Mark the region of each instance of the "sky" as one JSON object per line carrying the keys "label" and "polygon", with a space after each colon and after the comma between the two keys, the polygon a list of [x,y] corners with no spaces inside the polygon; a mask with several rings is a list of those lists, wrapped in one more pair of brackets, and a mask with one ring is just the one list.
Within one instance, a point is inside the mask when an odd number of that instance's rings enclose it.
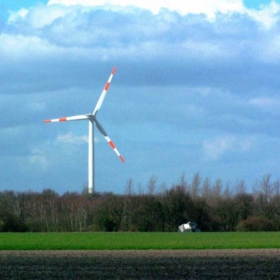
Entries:
{"label": "sky", "polygon": [[86,121],[45,124],[43,120],[91,113],[113,68],[117,69],[101,109],[98,114],[98,119],[125,159],[125,164],[121,163],[97,129],[95,129],[95,172],[96,192],[124,193],[128,181],[132,179],[134,192],[145,191],[150,179],[156,178],[157,187],[170,187],[179,182],[183,174],[189,182],[198,171],[203,179],[208,178],[213,184],[218,177],[225,184],[233,184],[243,179],[249,188],[266,174],[270,174],[275,180],[279,178],[280,168],[280,98],[279,94],[280,52],[280,1],[204,0],[187,1],[184,5],[178,0],[141,1],[135,0],[77,0],[21,1],[1,0],[0,5],[0,116],[0,190],[29,191],[39,191],[50,188],[58,192],[80,192],[87,186],[88,126]]}

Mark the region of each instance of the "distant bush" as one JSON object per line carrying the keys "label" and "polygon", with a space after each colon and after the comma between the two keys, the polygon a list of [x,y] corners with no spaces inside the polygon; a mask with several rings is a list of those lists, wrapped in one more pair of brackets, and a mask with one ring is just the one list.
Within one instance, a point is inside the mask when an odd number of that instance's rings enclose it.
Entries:
{"label": "distant bush", "polygon": [[272,231],[273,229],[272,223],[269,219],[262,217],[249,217],[248,219],[240,221],[237,226],[236,229],[236,231],[241,231],[245,232],[254,231]]}
{"label": "distant bush", "polygon": [[3,230],[3,227],[5,223],[4,221],[0,219],[0,232],[4,231]]}
{"label": "distant bush", "polygon": [[0,231],[3,232],[24,232],[28,231],[28,227],[26,225],[21,219],[10,214],[8,214],[2,219],[4,220],[0,220]]}

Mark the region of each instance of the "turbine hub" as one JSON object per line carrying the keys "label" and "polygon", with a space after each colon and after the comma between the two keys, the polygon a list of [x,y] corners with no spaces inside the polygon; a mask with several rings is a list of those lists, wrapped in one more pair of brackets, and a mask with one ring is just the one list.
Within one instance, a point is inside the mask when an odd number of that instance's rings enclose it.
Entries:
{"label": "turbine hub", "polygon": [[86,116],[87,116],[89,120],[95,120],[95,115],[91,114],[87,114]]}

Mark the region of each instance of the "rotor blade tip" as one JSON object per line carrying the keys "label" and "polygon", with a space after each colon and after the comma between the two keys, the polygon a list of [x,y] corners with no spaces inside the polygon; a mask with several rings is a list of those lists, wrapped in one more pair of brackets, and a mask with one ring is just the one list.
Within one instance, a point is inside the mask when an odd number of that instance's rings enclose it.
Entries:
{"label": "rotor blade tip", "polygon": [[45,123],[50,123],[52,121],[48,120],[44,120]]}
{"label": "rotor blade tip", "polygon": [[115,66],[112,71],[112,74],[116,74],[115,73],[117,69]]}
{"label": "rotor blade tip", "polygon": [[123,157],[121,156],[119,157],[122,162],[124,163],[125,161]]}

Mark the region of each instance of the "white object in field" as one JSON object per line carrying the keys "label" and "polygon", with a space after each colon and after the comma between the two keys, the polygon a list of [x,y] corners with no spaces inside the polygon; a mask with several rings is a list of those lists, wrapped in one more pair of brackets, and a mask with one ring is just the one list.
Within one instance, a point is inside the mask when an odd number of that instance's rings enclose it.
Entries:
{"label": "white object in field", "polygon": [[178,228],[178,231],[183,232],[200,232],[200,229],[199,229],[197,224],[194,222],[188,222],[188,223],[180,225]]}

